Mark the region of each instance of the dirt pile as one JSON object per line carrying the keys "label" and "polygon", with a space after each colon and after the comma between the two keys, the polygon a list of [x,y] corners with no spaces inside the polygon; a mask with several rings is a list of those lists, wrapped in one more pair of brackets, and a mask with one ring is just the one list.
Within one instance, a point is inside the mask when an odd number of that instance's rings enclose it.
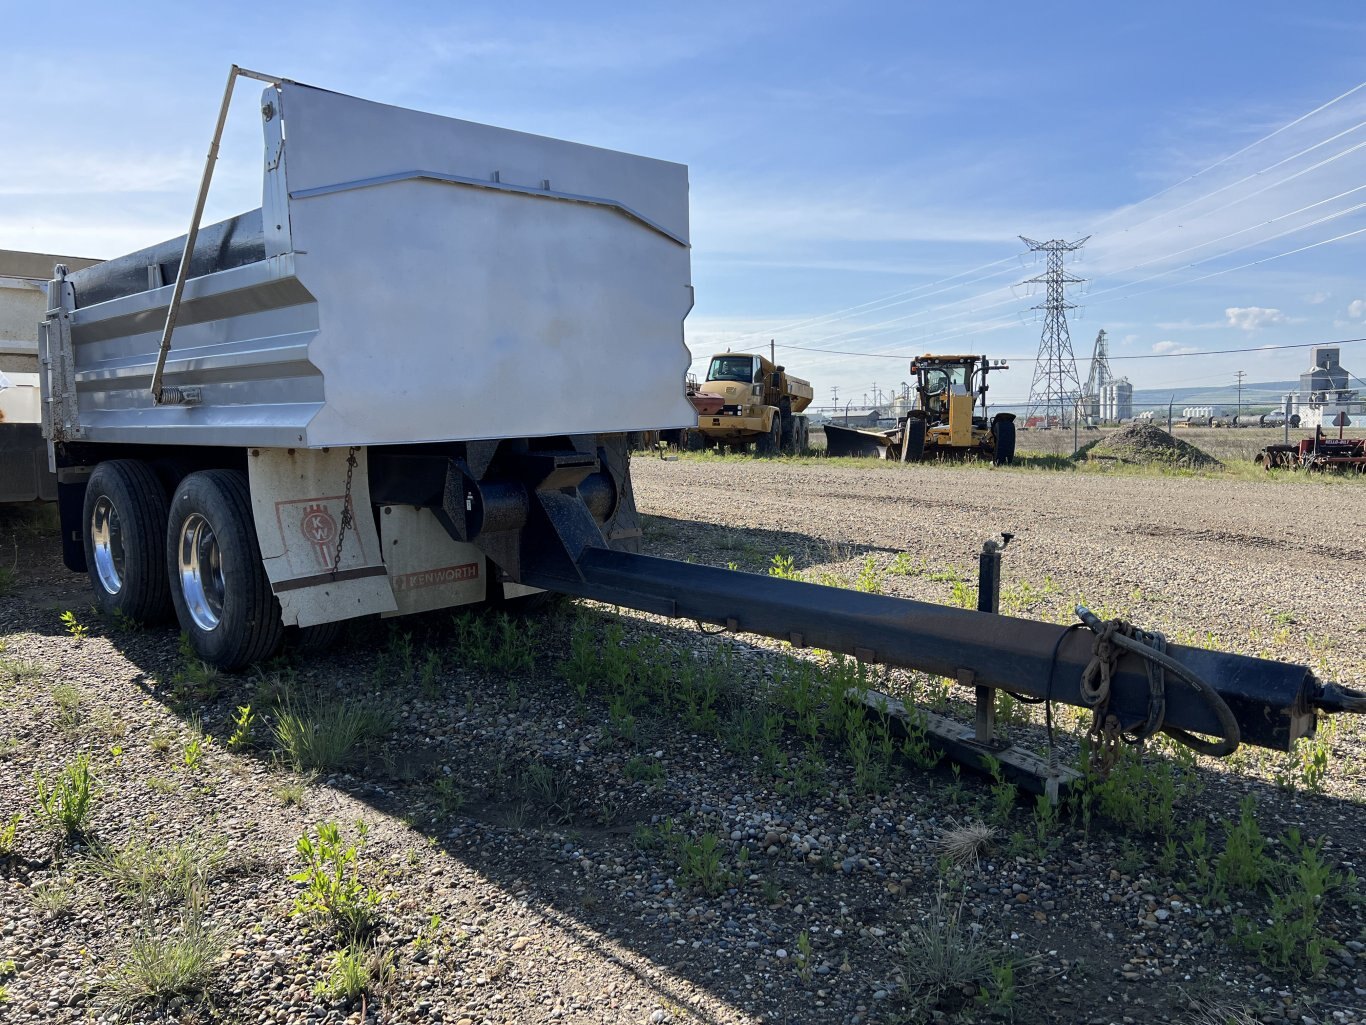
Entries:
{"label": "dirt pile", "polygon": [[1147,465],[1156,464],[1194,469],[1222,469],[1223,463],[1198,448],[1176,438],[1164,430],[1150,423],[1142,423],[1127,426],[1082,449],[1077,455],[1078,460],[1114,460],[1125,463]]}

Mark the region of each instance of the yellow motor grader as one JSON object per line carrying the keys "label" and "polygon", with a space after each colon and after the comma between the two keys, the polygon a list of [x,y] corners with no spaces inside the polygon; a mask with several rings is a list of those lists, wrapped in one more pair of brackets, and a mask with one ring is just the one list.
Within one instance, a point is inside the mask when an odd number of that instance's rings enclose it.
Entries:
{"label": "yellow motor grader", "polygon": [[915,380],[915,404],[898,421],[896,427],[880,431],[857,429],[830,423],[824,425],[829,456],[872,456],[909,462],[930,458],[957,457],[991,459],[997,466],[1012,463],[1015,452],[1015,413],[998,413],[988,418],[986,401],[988,372],[1008,369],[1004,361],[993,362],[983,355],[926,355],[916,358],[909,366]]}

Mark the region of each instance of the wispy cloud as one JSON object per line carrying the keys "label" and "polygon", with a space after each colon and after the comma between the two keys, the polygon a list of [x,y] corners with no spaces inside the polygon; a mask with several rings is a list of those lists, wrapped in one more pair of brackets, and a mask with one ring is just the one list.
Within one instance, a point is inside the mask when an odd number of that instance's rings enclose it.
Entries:
{"label": "wispy cloud", "polygon": [[1268,326],[1287,322],[1287,318],[1279,309],[1254,306],[1248,307],[1231,307],[1224,310],[1229,325],[1244,331],[1254,331]]}
{"label": "wispy cloud", "polygon": [[1164,340],[1152,344],[1153,353],[1159,355],[1173,355],[1194,353],[1200,351],[1197,347],[1184,345],[1171,340]]}

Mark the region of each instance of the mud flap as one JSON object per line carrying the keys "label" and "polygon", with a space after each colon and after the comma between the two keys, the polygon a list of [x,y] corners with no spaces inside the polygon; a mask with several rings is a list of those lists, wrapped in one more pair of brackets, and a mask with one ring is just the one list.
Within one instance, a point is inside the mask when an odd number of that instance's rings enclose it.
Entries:
{"label": "mud flap", "polygon": [[[370,502],[366,448],[352,449],[251,449],[248,464],[253,513],[266,574],[281,605],[283,624],[304,627],[376,613],[394,613],[398,608],[382,556]],[[348,458],[353,452],[356,460],[348,491]],[[349,506],[351,516],[342,535],[343,512]]]}

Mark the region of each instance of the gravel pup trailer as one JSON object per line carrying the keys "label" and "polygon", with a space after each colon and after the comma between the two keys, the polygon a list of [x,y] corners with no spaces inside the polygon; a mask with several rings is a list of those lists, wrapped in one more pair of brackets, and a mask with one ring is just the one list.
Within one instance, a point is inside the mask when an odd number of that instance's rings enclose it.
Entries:
{"label": "gravel pup trailer", "polygon": [[[192,223],[198,223],[233,82],[243,74],[267,82],[259,107],[265,142],[262,207],[82,272],[56,271],[41,334],[45,434],[58,477],[65,564],[88,574],[102,609],[141,622],[174,615],[200,658],[229,670],[269,657],[290,630],[321,639],[355,617],[398,615],[553,590],[940,674],[988,695],[993,688],[1095,708],[1101,729],[1205,734],[1212,753],[1228,753],[1241,741],[1282,748],[1313,731],[1317,713],[1360,709],[1361,697],[1298,666],[1177,645],[1093,617],[1073,628],[718,569],[643,556],[630,479],[627,432],[691,426],[696,416],[681,387],[689,361],[681,326],[691,304],[686,167],[377,104],[233,68]],[[531,376],[540,383],[536,402],[506,402]]]}

